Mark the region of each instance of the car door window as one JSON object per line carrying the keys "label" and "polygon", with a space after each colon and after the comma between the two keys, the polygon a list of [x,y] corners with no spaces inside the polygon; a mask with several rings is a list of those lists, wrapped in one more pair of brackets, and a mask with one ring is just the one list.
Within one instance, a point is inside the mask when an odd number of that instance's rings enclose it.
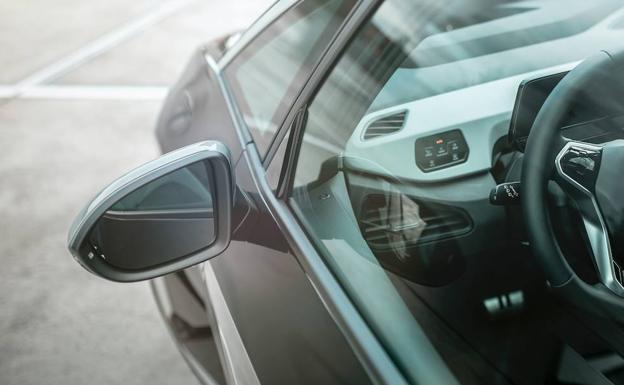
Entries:
{"label": "car door window", "polygon": [[377,9],[371,19],[361,27],[309,104],[288,203],[322,256],[367,321],[412,383],[544,383],[553,362],[560,359],[557,352],[544,350],[561,344],[549,318],[555,314],[541,271],[527,248],[518,207],[503,208],[490,203],[489,192],[499,183],[519,180],[521,153],[506,141],[518,88],[525,79],[567,71],[584,58],[621,40],[621,31],[614,27],[613,16],[624,4],[607,0],[593,2],[476,0],[455,2],[387,0]]}
{"label": "car door window", "polygon": [[232,89],[244,119],[261,154],[264,155],[289,106],[306,80],[320,55],[344,20],[353,2],[349,0],[307,0],[299,3],[282,15],[251,42],[225,69],[225,75]]}

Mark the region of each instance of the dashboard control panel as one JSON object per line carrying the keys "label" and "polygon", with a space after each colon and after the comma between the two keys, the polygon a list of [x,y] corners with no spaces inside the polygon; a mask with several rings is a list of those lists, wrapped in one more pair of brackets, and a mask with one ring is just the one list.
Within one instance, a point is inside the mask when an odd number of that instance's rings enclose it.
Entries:
{"label": "dashboard control panel", "polygon": [[430,172],[465,162],[468,158],[469,150],[466,142],[461,130],[457,129],[417,139],[415,143],[415,156],[417,166],[424,172]]}

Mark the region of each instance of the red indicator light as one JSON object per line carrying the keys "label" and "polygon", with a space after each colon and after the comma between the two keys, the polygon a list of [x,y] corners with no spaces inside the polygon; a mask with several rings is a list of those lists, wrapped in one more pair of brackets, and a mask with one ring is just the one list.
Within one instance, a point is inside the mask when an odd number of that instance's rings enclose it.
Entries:
{"label": "red indicator light", "polygon": [[435,139],[435,144],[443,144],[444,142],[444,140],[442,139],[437,139],[436,141]]}

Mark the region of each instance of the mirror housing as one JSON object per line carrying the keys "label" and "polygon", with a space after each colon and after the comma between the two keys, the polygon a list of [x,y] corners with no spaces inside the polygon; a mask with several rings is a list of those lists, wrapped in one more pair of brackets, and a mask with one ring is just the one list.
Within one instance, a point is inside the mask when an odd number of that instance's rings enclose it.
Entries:
{"label": "mirror housing", "polygon": [[230,244],[231,216],[235,185],[230,156],[227,146],[215,141],[207,141],[194,144],[166,154],[135,169],[113,182],[98,194],[78,215],[69,230],[68,247],[74,258],[86,269],[96,275],[113,281],[126,282],[146,280],[187,268],[217,256]]}

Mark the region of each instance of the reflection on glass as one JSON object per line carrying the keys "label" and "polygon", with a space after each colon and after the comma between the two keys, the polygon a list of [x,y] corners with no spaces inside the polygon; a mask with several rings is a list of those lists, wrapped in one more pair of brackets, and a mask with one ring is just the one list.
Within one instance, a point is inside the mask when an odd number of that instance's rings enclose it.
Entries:
{"label": "reflection on glass", "polygon": [[110,210],[117,211],[142,211],[165,210],[204,209],[209,209],[213,207],[212,197],[210,189],[210,180],[207,167],[202,161],[191,165],[166,175],[151,182],[129,194],[114,205]]}
{"label": "reflection on glass", "polygon": [[[520,82],[537,75],[564,72],[601,49],[620,48],[624,1],[596,0],[515,1],[511,0],[433,1],[386,0],[353,37],[310,104],[294,178],[291,205],[342,286],[411,383],[443,384],[468,383],[546,383],[544,373],[553,374],[545,362],[558,362],[557,352],[540,357],[544,344],[560,347],[556,334],[543,332],[550,320],[552,305],[539,268],[526,245],[520,212],[489,205],[489,190],[508,178],[517,177],[520,154],[508,146],[506,138]],[[461,131],[467,143],[448,137],[419,149],[418,139]],[[477,350],[497,371],[487,373],[468,360]],[[500,319],[529,309],[532,322],[519,318],[501,328]],[[419,157],[436,167],[425,170],[417,164]],[[438,162],[456,156],[465,163]],[[620,101],[597,92],[601,100]],[[449,377],[435,377],[435,373],[447,373]]]}

